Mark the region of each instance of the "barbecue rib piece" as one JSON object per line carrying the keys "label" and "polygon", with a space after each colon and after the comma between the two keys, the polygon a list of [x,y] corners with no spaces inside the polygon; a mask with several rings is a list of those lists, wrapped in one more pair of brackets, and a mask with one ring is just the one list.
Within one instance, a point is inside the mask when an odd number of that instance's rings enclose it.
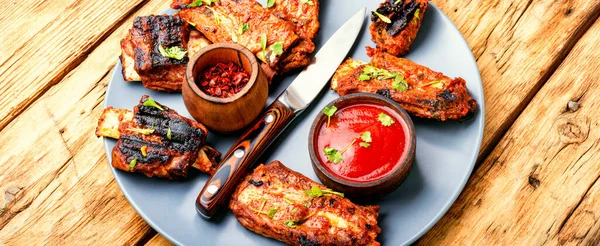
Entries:
{"label": "barbecue rib piece", "polygon": [[167,91],[180,91],[182,82],[184,78],[186,66],[189,58],[185,57],[180,60],[163,56],[160,51],[161,46],[165,49],[176,47],[186,50],[189,36],[188,24],[182,21],[178,16],[163,15],[137,16],[128,35],[121,41],[123,72],[125,81],[130,81],[141,80],[144,86],[149,89]]}
{"label": "barbecue rib piece", "polygon": [[294,24],[295,28],[295,33],[301,37],[299,43],[294,46],[291,51],[284,55],[281,60],[279,66],[279,70],[282,74],[298,68],[301,68],[309,65],[310,61],[309,55],[314,51],[315,47],[314,43],[311,41],[315,38],[320,27],[319,18],[319,10],[320,4],[318,0],[312,0],[309,2],[303,3],[302,1],[294,0],[276,0],[274,6],[269,9],[273,15],[290,22]]}
{"label": "barbecue rib piece", "polygon": [[[128,35],[127,37],[121,41],[121,45],[122,53],[120,57],[122,64],[122,73],[125,81],[127,82],[138,81],[142,80],[140,76],[135,69],[134,46]],[[198,31],[190,27],[189,39],[187,43],[187,55],[188,59],[190,58],[201,49],[211,44],[211,42],[207,39]]]}
{"label": "barbecue rib piece", "polygon": [[[208,6],[204,5],[197,7],[189,7],[193,0],[175,0],[170,7],[175,8],[182,8],[178,15],[187,22],[191,23],[211,41],[214,43],[223,42],[235,42],[247,48],[272,69],[276,70],[278,63],[283,55],[299,40],[299,36],[295,34],[293,25],[273,15],[254,0],[221,0]],[[263,34],[266,39],[266,46],[264,52],[261,43]],[[239,32],[244,23],[248,25],[248,30]],[[276,54],[279,49],[275,48],[280,45],[281,53]]]}
{"label": "barbecue rib piece", "polygon": [[[105,109],[99,120],[95,135],[119,139],[113,149],[112,158],[112,164],[115,168],[131,172],[135,171],[141,172],[150,177],[155,176],[171,179],[179,179],[185,177],[190,165],[206,173],[212,174],[216,168],[221,154],[205,144],[207,130],[200,124],[181,116],[168,107],[158,104],[163,110],[149,106],[144,106],[143,102],[147,101],[149,96],[144,96],[135,108],[133,114],[130,110],[109,108]],[[131,162],[136,159],[134,168],[130,169]]]}
{"label": "barbecue rib piece", "polygon": [[[361,206],[353,204],[349,199],[325,191],[326,187],[313,181],[299,173],[292,171],[277,160],[267,165],[260,165],[239,184],[230,201],[229,207],[240,223],[246,228],[261,235],[279,240],[287,244],[296,245],[380,245],[375,239],[381,230],[377,224],[379,206]],[[315,187],[328,194],[319,197],[309,196],[305,191],[310,190]]]}
{"label": "barbecue rib piece", "polygon": [[377,44],[377,50],[389,53],[395,56],[401,56],[407,54],[412,43],[415,39],[422,22],[423,17],[428,5],[428,0],[387,0],[380,4],[376,12],[390,19],[391,23],[385,23],[374,11],[371,15],[372,24],[369,28],[372,36],[372,40]]}
{"label": "barbecue rib piece", "polygon": [[[359,92],[376,93],[392,99],[399,103],[407,112],[417,117],[435,119],[442,121],[455,120],[463,121],[473,117],[477,106],[476,102],[467,91],[466,82],[461,78],[452,79],[440,73],[406,59],[396,57],[386,53],[372,53],[372,60],[369,64],[349,58],[338,68],[331,81],[331,88],[341,96]],[[393,73],[398,73],[408,85],[407,91],[402,91],[400,84],[396,84],[396,78],[359,80],[359,77],[365,72],[365,68],[369,70],[375,68],[383,69]]]}

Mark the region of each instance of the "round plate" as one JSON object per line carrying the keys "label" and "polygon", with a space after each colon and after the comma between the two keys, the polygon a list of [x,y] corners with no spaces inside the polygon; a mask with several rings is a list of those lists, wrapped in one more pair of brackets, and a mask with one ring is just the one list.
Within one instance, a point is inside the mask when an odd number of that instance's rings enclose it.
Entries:
{"label": "round plate", "polygon": [[[452,77],[462,77],[466,80],[469,91],[479,104],[475,118],[463,123],[426,121],[415,119],[417,134],[417,151],[414,166],[406,181],[392,194],[374,203],[381,205],[378,223],[382,230],[377,240],[386,245],[404,245],[414,242],[435,224],[446,212],[462,190],[471,173],[479,152],[484,126],[484,99],[480,74],[470,49],[457,28],[437,7],[430,3],[420,31],[407,58]],[[256,234],[242,227],[228,209],[222,208],[218,216],[210,221],[204,220],[196,213],[195,199],[208,178],[206,174],[192,171],[186,181],[178,182],[146,177],[140,174],[126,173],[113,168],[113,174],[124,195],[139,214],[159,233],[177,245],[279,245],[279,242]],[[264,163],[276,160],[318,182],[312,169],[308,151],[308,137],[311,122],[327,103],[339,96],[333,91],[325,89],[321,95],[278,139],[261,159]],[[176,110],[183,116],[189,117],[180,94],[176,93],[168,94],[145,89],[140,83],[125,83],[121,74],[121,63],[117,64],[107,91],[105,105],[117,108],[132,109],[144,94],[152,96],[155,100]],[[373,10],[377,8],[380,1],[346,0],[321,1],[320,21],[321,29],[315,41],[318,50],[324,43],[342,24],[363,7]],[[362,32],[348,56],[369,62],[364,46],[373,46],[367,27],[371,22],[366,20]],[[225,153],[238,136],[226,136],[209,133],[208,144]],[[270,94],[269,103],[281,93],[294,78],[295,73],[275,82]],[[116,141],[111,139],[105,139],[106,154],[110,162],[112,149]],[[166,10],[171,14],[176,11]]]}

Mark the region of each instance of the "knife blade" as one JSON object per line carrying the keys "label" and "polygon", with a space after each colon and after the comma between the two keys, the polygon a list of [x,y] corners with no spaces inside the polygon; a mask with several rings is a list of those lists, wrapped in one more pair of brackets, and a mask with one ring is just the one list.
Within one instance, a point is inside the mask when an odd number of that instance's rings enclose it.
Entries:
{"label": "knife blade", "polygon": [[352,47],[363,25],[366,14],[366,8],[363,8],[338,29],[316,54],[313,61],[263,113],[241,137],[237,140],[224,157],[215,172],[206,183],[196,199],[196,210],[204,219],[210,219],[227,200],[240,179],[283,130],[315,99],[334,73]]}

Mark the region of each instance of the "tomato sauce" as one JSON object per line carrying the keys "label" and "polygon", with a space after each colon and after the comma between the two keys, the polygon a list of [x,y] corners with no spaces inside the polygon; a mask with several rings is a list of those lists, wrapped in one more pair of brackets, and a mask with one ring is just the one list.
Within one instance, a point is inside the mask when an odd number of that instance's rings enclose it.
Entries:
{"label": "tomato sauce", "polygon": [[[407,154],[407,126],[398,113],[388,108],[379,105],[367,103],[362,103],[341,108],[331,117],[329,127],[327,127],[327,120],[320,127],[317,139],[316,150],[322,163],[332,173],[344,179],[352,181],[365,182],[377,180],[392,172],[400,164],[400,160]],[[328,160],[328,156],[325,152],[324,148],[333,148],[342,153],[343,160],[336,164]],[[389,126],[385,126],[378,120],[378,116],[383,113],[391,117],[395,123]],[[360,136],[365,132],[370,132],[372,142],[366,143]],[[367,147],[361,146],[361,142],[367,145],[371,145]]]}

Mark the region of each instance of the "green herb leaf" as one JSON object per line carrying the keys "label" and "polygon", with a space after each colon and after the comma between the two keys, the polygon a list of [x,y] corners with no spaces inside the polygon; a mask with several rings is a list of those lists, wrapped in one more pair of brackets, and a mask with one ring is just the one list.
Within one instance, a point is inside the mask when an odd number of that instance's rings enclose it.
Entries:
{"label": "green herb leaf", "polygon": [[261,36],[261,46],[263,54],[266,60],[266,52],[267,42],[267,38],[266,34],[263,33]]}
{"label": "green herb leaf", "polygon": [[433,81],[431,84],[431,86],[438,89],[442,89],[443,87],[443,83],[440,81]]}
{"label": "green herb leaf", "polygon": [[309,196],[315,197],[319,197],[323,196],[323,193],[321,189],[317,186],[311,186],[313,187],[309,190],[305,190],[304,192]]}
{"label": "green herb leaf", "polygon": [[244,32],[249,30],[249,26],[248,23],[243,23],[245,24],[240,25],[238,29],[238,34],[240,34],[240,35],[244,33]]}
{"label": "green herb leaf", "polygon": [[326,189],[322,190],[317,186],[311,186],[313,187],[309,190],[305,190],[304,192],[309,196],[314,197],[329,196],[334,195],[334,194],[339,196],[344,197],[344,194],[340,192],[336,192],[330,189]]}
{"label": "green herb leaf", "polygon": [[143,102],[143,106],[153,107],[157,108],[162,111],[163,110],[164,110],[161,106],[156,103],[151,97],[149,97],[146,99],[147,100]]}
{"label": "green herb leaf", "polygon": [[390,19],[387,17],[381,14],[376,11],[373,11],[373,13],[379,17],[382,21],[389,24],[392,23]]}
{"label": "green herb leaf", "polygon": [[333,163],[336,164],[337,164],[344,160],[343,159],[342,153],[338,151],[338,150],[334,148],[327,147],[323,149],[323,150],[327,157],[328,161]]}
{"label": "green herb leaf", "polygon": [[273,52],[277,55],[279,55],[283,54],[283,43],[281,42],[277,42],[272,45]]}
{"label": "green herb leaf", "polygon": [[361,145],[359,146],[366,148],[370,147],[370,144],[365,142],[362,142],[358,144]]}
{"label": "green herb leaf", "polygon": [[383,126],[390,126],[395,123],[393,119],[388,115],[384,113],[380,113],[378,116],[378,120],[380,121]]}
{"label": "green herb leaf", "polygon": [[365,142],[370,143],[372,142],[371,133],[370,131],[366,131],[361,134],[361,140]]}
{"label": "green herb leaf", "polygon": [[400,91],[407,91],[408,89],[408,85],[407,83],[401,75],[399,75],[395,77],[395,81],[392,84],[392,88],[397,90]]}
{"label": "green herb leaf", "polygon": [[130,162],[129,167],[130,171],[132,171],[136,165],[137,163],[137,158],[135,158]]}
{"label": "green herb leaf", "polygon": [[294,209],[292,209],[291,213],[294,214],[298,211],[297,210],[295,207]]}
{"label": "green herb leaf", "polygon": [[162,56],[175,59],[177,60],[181,60],[186,57],[187,52],[186,50],[179,47],[180,46],[175,46],[165,49],[161,44],[159,47],[159,52],[160,52]]}
{"label": "green herb leaf", "polygon": [[172,132],[170,126],[169,125],[167,133],[167,137],[170,141],[172,137]]}
{"label": "green herb leaf", "polygon": [[217,0],[196,0],[196,1],[188,5],[188,6],[192,7],[196,7],[201,6],[204,4],[205,4],[209,6],[213,3],[217,3],[219,1]]}
{"label": "green herb leaf", "polygon": [[301,0],[301,3],[310,5],[314,5],[315,4],[311,1],[313,0]]}
{"label": "green herb leaf", "polygon": [[394,5],[396,5],[402,1],[404,0],[398,0],[394,2]]}
{"label": "green herb leaf", "polygon": [[275,4],[275,0],[267,0],[267,8],[270,8],[274,6]]}
{"label": "green herb leaf", "polygon": [[417,22],[420,18],[420,9],[417,8],[417,9],[414,14],[414,18]]}
{"label": "green herb leaf", "polygon": [[270,216],[268,217],[272,219],[276,213],[277,211],[277,209],[276,208],[272,208],[268,211],[267,215]]}
{"label": "green herb leaf", "polygon": [[127,128],[128,131],[130,131],[144,135],[150,135],[154,133],[155,131],[156,130],[152,128],[150,129],[145,129],[131,128]]}
{"label": "green herb leaf", "polygon": [[323,112],[327,117],[328,115],[328,119],[326,128],[328,128],[330,124],[331,117],[334,115],[337,110],[337,107],[333,105],[332,106],[324,108]]}
{"label": "green herb leaf", "polygon": [[297,224],[297,221],[293,220],[288,220],[283,223],[289,228],[296,228]]}
{"label": "green herb leaf", "polygon": [[362,81],[367,81],[371,79],[371,77],[369,75],[365,74],[361,74],[358,79]]}

